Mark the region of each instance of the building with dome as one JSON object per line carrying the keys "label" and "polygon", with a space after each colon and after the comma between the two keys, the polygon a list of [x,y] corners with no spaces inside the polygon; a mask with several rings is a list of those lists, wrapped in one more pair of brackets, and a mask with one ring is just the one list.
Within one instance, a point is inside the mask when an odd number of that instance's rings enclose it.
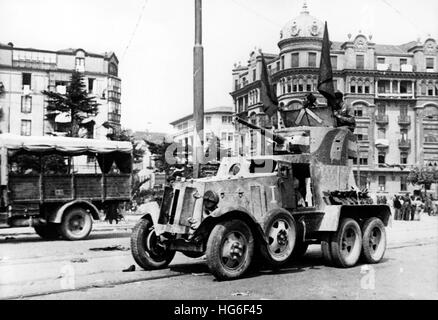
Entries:
{"label": "building with dome", "polygon": [[[407,183],[407,174],[413,165],[438,166],[438,89],[437,44],[436,39],[429,37],[422,41],[418,40],[398,45],[375,44],[371,35],[366,35],[359,31],[357,34],[351,34],[343,41],[332,41],[331,54],[335,90],[343,91],[345,101],[353,107],[357,125],[355,130],[359,143],[358,159],[354,161],[360,171],[358,184],[380,195],[390,196],[394,194],[412,192],[415,187]],[[270,53],[263,53],[278,97],[280,110],[300,108],[305,95],[311,91],[316,97],[319,105],[325,105],[326,101],[317,91],[317,84],[324,23],[310,14],[308,7],[305,3],[301,13],[290,21],[281,29],[278,42],[279,52],[274,54]],[[237,63],[232,71],[233,85],[231,96],[233,97],[236,115],[249,119],[253,124],[262,125],[266,119],[260,99],[262,57],[256,50],[250,53],[248,63],[244,65]],[[264,137],[236,123],[234,154],[255,155],[260,154]],[[437,193],[437,187],[433,184],[431,192]]]}

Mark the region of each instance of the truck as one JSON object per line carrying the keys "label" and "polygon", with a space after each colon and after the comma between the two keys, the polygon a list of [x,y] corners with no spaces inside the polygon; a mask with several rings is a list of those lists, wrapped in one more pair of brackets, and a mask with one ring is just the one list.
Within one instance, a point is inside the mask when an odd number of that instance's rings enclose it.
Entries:
{"label": "truck", "polygon": [[[68,240],[81,240],[87,238],[92,229],[93,220],[116,220],[120,217],[119,205],[131,200],[132,162],[132,144],[128,142],[49,136],[22,136],[6,133],[0,135],[0,228],[33,227],[38,235],[45,239],[56,239],[61,237]],[[82,170],[76,159],[85,157],[88,170]]]}
{"label": "truck", "polygon": [[[346,268],[356,265],[361,260],[366,263],[377,263],[381,261],[386,249],[386,230],[391,214],[389,206],[373,204],[366,190],[360,190],[356,185],[352,170],[353,160],[357,153],[357,143],[355,135],[346,127],[337,127],[330,123],[330,112],[327,107],[310,110],[315,119],[325,119],[328,124],[314,123],[284,127],[271,130],[259,127],[237,117],[236,121],[252,130],[257,130],[274,144],[272,154],[249,157],[237,157],[223,158],[216,176],[177,181],[165,188],[161,206],[152,206],[134,227],[131,237],[131,251],[136,263],[148,271],[167,267],[177,251],[191,258],[204,256],[209,269],[217,280],[231,280],[243,277],[258,256],[273,268],[277,268],[303,255],[310,244],[320,244],[324,260],[330,266]],[[284,123],[289,123],[290,117],[285,116]]]}

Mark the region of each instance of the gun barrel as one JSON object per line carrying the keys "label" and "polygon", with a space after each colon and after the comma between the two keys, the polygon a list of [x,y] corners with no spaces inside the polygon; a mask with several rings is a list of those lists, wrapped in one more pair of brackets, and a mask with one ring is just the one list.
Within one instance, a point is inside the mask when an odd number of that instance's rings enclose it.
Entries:
{"label": "gun barrel", "polygon": [[271,139],[275,142],[279,144],[284,144],[286,140],[286,139],[281,136],[270,132],[266,130],[266,129],[250,123],[238,117],[236,117],[235,120],[241,124],[242,124],[252,129],[259,130],[261,134]]}

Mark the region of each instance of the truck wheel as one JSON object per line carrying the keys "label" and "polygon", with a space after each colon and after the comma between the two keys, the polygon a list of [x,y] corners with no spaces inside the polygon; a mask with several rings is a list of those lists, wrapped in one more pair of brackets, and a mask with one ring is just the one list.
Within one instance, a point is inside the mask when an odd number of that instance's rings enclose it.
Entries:
{"label": "truck wheel", "polygon": [[212,274],[219,280],[227,280],[239,278],[247,271],[251,263],[254,251],[254,238],[252,233],[247,224],[240,220],[231,220],[217,224],[213,229],[209,236],[207,244],[206,257],[208,266]]}
{"label": "truck wheel", "polygon": [[92,217],[84,208],[76,207],[69,210],[63,215],[61,224],[59,227],[59,231],[63,238],[70,240],[81,240],[86,238],[90,234],[92,227]]}
{"label": "truck wheel", "polygon": [[385,228],[383,222],[378,218],[374,217],[367,220],[363,226],[362,231],[363,235],[362,244],[363,249],[362,254],[362,258],[368,263],[374,264],[380,262],[384,255],[386,250],[386,233]]}
{"label": "truck wheel", "polygon": [[346,218],[341,220],[340,224],[337,231],[333,234],[330,246],[333,261],[336,266],[345,268],[354,266],[357,262],[359,258],[361,253],[362,243],[362,236],[360,228],[357,222],[350,218]]}
{"label": "truck wheel", "polygon": [[328,266],[332,266],[333,264],[333,258],[331,252],[330,246],[331,240],[331,234],[327,235],[321,240],[321,246],[322,256],[326,265]]}
{"label": "truck wheel", "polygon": [[284,212],[280,212],[269,216],[264,225],[264,231],[268,242],[267,245],[266,250],[261,250],[265,258],[271,266],[277,267],[288,261],[291,256],[295,246],[297,234],[297,227],[294,218],[288,213]]}
{"label": "truck wheel", "polygon": [[174,257],[176,252],[168,249],[160,243],[158,238],[155,233],[152,221],[149,219],[140,219],[132,230],[131,239],[131,252],[134,259],[139,266],[146,270],[150,270],[159,269],[167,267]]}
{"label": "truck wheel", "polygon": [[56,239],[60,237],[60,235],[57,228],[57,225],[52,223],[48,223],[47,225],[35,226],[34,227],[35,232],[42,238],[47,240],[51,240]]}

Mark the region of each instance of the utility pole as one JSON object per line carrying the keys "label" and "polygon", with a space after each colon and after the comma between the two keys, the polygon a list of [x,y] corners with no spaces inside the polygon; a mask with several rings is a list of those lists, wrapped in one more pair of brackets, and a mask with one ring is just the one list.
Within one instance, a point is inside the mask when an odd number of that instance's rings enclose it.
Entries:
{"label": "utility pole", "polygon": [[193,54],[194,58],[193,78],[194,90],[194,110],[193,114],[195,125],[193,144],[193,177],[198,179],[200,171],[200,164],[203,162],[204,154],[203,146],[204,142],[203,134],[204,126],[204,64],[203,57],[202,34],[202,0],[195,0],[195,41]]}

